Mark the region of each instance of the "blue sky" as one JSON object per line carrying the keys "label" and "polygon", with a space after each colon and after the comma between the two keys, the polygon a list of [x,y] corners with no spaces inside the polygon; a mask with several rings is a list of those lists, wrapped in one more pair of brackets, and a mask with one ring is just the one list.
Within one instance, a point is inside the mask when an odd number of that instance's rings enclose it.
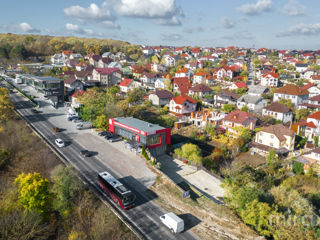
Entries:
{"label": "blue sky", "polygon": [[106,38],[118,39],[137,44],[153,45],[198,46],[217,46],[262,47],[284,49],[320,49],[320,1],[316,0],[226,0],[223,1],[209,0],[81,0],[56,0],[52,1],[36,0],[1,0],[0,31],[4,33],[8,32],[15,33]]}

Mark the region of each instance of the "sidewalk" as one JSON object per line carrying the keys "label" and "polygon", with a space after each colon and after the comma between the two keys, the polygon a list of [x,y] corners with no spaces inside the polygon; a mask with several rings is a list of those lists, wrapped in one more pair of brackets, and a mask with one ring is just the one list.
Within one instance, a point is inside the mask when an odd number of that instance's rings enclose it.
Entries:
{"label": "sidewalk", "polygon": [[204,195],[215,202],[221,204],[224,196],[224,191],[220,184],[221,184],[221,180],[213,176],[202,170],[197,170],[197,168],[184,163],[180,160],[174,159],[167,155],[164,155],[158,158],[158,160],[161,164],[161,170],[168,176],[177,184],[178,184],[184,181],[188,183],[194,187]]}

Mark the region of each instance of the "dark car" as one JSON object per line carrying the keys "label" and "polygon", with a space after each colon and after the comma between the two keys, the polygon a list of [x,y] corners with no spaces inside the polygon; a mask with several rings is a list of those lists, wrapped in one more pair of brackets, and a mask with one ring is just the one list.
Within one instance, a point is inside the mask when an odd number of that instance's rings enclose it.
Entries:
{"label": "dark car", "polygon": [[110,132],[109,132],[104,136],[105,138],[105,139],[109,140],[111,138],[115,136]]}
{"label": "dark car", "polygon": [[107,140],[110,142],[115,142],[123,140],[122,139],[122,137],[117,135],[114,135]]}
{"label": "dark car", "polygon": [[99,132],[98,135],[101,136],[106,136],[108,133],[108,131],[101,131],[103,132]]}
{"label": "dark car", "polygon": [[90,152],[87,150],[83,150],[79,152],[81,153],[80,154],[85,157],[90,157]]}

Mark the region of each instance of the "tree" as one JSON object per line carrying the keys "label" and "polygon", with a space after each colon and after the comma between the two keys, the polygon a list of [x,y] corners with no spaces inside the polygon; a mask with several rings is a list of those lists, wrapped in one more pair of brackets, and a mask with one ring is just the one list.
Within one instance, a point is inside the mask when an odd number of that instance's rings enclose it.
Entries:
{"label": "tree", "polygon": [[224,112],[229,113],[235,110],[237,108],[232,104],[224,104],[223,109]]}
{"label": "tree", "polygon": [[319,136],[315,136],[314,139],[314,146],[317,148],[319,144]]}
{"label": "tree", "polygon": [[6,88],[0,88],[0,123],[3,123],[9,120],[13,117],[14,112],[13,111],[14,107],[12,102],[9,96],[9,90]]}
{"label": "tree", "polygon": [[296,114],[295,118],[297,122],[298,122],[303,119],[307,117],[309,114],[309,110],[306,108],[301,108],[303,109],[296,110]]}
{"label": "tree", "polygon": [[240,95],[242,95],[246,94],[247,90],[245,87],[241,88],[236,89],[236,91],[235,92]]}
{"label": "tree", "polygon": [[105,114],[103,114],[98,116],[97,116],[93,123],[95,127],[101,130],[107,130],[108,126],[108,120]]}
{"label": "tree", "polygon": [[152,63],[157,63],[158,64],[159,63],[159,59],[157,55],[153,55],[152,58]]}
{"label": "tree", "polygon": [[304,165],[301,163],[296,161],[293,165],[293,169],[292,169],[294,173],[299,174],[303,174],[304,172]]}
{"label": "tree", "polygon": [[275,150],[270,150],[269,153],[266,158],[266,161],[269,174],[273,174],[273,176],[278,168],[279,168],[280,164],[279,159],[277,155]]}
{"label": "tree", "polygon": [[288,108],[292,109],[293,107],[293,105],[291,101],[289,100],[291,99],[287,99],[281,98],[283,99],[280,99],[279,103],[286,105]]}
{"label": "tree", "polygon": [[26,59],[27,57],[27,51],[24,46],[23,44],[18,44],[20,45],[17,45],[11,49],[10,54],[9,53],[10,58],[15,58],[20,60],[21,59]]}
{"label": "tree", "polygon": [[126,101],[129,103],[133,103],[137,102],[141,100],[143,100],[143,98],[145,95],[145,90],[137,88],[135,88],[131,90],[127,93],[127,97]]}
{"label": "tree", "polygon": [[71,209],[72,205],[72,201],[76,193],[81,187],[79,180],[75,175],[71,166],[65,168],[60,165],[53,170],[52,175],[52,183],[53,181],[52,191],[55,196],[54,203],[53,201],[54,208],[58,211],[59,211],[62,216],[68,215]]}
{"label": "tree", "polygon": [[248,112],[249,110],[248,106],[246,105],[242,107],[241,110],[241,111]]}
{"label": "tree", "polygon": [[175,149],[175,154],[179,156],[187,159],[196,163],[201,163],[202,159],[201,152],[200,148],[196,145],[195,144],[187,143],[188,144],[184,144],[181,148]]}
{"label": "tree", "polygon": [[29,210],[34,210],[42,214],[46,214],[50,208],[51,196],[49,189],[49,181],[46,179],[41,177],[39,173],[28,174],[22,173],[16,178],[14,182],[18,189],[18,196],[20,204]]}

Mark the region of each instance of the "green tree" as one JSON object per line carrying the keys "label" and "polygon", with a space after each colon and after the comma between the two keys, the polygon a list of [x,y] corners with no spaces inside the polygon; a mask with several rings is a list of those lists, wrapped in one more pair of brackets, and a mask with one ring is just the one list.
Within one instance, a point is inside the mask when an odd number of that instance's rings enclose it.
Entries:
{"label": "green tree", "polygon": [[246,105],[242,107],[241,110],[241,111],[248,112],[249,112],[249,109],[247,105]]}
{"label": "green tree", "polygon": [[270,150],[268,156],[267,154],[266,161],[267,165],[268,173],[274,175],[279,167],[280,167],[280,164],[279,159],[275,150]]}
{"label": "green tree", "polygon": [[237,108],[232,104],[224,104],[223,109],[224,112],[229,113],[235,110]]}
{"label": "green tree", "polygon": [[49,181],[46,179],[41,177],[39,173],[28,174],[22,173],[16,178],[14,182],[18,188],[18,196],[20,204],[26,208],[26,209],[33,210],[37,211],[42,214],[46,214],[50,208],[51,196],[49,189]]}
{"label": "green tree", "polygon": [[141,100],[143,100],[143,98],[145,95],[145,90],[137,88],[135,88],[131,90],[127,93],[127,96],[126,101],[129,103],[133,103],[137,102]]}
{"label": "green tree", "polygon": [[319,145],[319,136],[315,136],[314,139],[314,146],[317,148]]}
{"label": "green tree", "polygon": [[25,48],[23,44],[19,44],[15,46],[11,49],[9,56],[11,57],[9,58],[25,59],[26,59],[28,54],[26,49]]}
{"label": "green tree", "polygon": [[296,161],[293,165],[293,168],[292,169],[294,173],[299,174],[303,174],[304,172],[304,165],[301,163]]}
{"label": "green tree", "polygon": [[94,127],[96,127],[98,129],[103,130],[107,130],[108,128],[108,120],[105,114],[103,114],[98,116],[97,116],[93,123]]}
{"label": "green tree", "polygon": [[187,159],[196,163],[201,163],[202,159],[201,152],[200,148],[196,145],[194,144],[189,143],[185,144],[180,148],[175,149],[175,154],[179,156]]}
{"label": "green tree", "polygon": [[244,87],[242,88],[235,89],[237,90],[235,92],[240,95],[242,95],[246,94],[247,90],[248,89]]}
{"label": "green tree", "polygon": [[75,175],[71,166],[65,168],[60,165],[53,170],[52,175],[52,183],[53,181],[52,191],[55,196],[53,204],[54,208],[58,211],[59,211],[62,216],[65,216],[69,214],[72,206],[72,200],[74,199],[76,192],[80,190],[81,186],[79,180]]}
{"label": "green tree", "polygon": [[240,211],[240,215],[245,223],[252,226],[261,234],[265,236],[270,237],[272,234],[272,227],[269,223],[270,216],[273,215],[277,215],[276,211],[271,208],[267,203],[260,202],[256,199],[251,202],[248,203],[244,209]]}
{"label": "green tree", "polygon": [[281,98],[283,99],[280,99],[279,103],[286,105],[288,108],[292,109],[293,107],[293,105],[291,101],[289,100],[291,99],[287,99]]}
{"label": "green tree", "polygon": [[300,109],[296,111],[296,115],[295,118],[297,122],[305,118],[309,115],[309,110],[307,108],[304,108]]}

